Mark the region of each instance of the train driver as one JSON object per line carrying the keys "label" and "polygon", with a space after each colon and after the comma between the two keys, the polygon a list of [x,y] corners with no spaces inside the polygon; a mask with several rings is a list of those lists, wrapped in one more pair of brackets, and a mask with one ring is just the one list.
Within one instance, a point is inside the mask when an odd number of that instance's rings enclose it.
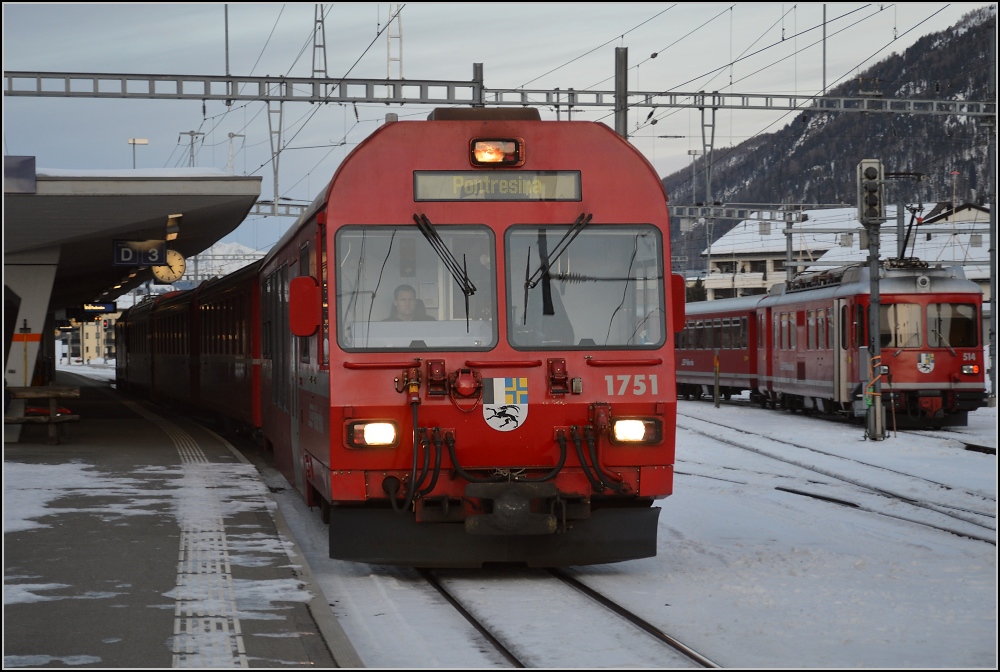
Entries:
{"label": "train driver", "polygon": [[393,306],[389,317],[384,321],[432,321],[436,319],[427,314],[422,300],[417,298],[415,289],[408,284],[398,285],[394,292]]}

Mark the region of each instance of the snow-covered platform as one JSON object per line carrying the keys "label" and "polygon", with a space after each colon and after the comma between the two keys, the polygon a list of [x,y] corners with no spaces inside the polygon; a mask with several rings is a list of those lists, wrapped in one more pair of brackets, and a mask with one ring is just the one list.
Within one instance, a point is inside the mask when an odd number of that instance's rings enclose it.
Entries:
{"label": "snow-covered platform", "polygon": [[363,665],[337,623],[259,473],[226,440],[192,421],[118,394],[107,383],[59,371],[58,384],[80,387],[80,398],[63,402],[82,418],[59,445],[49,445],[45,427],[26,426],[21,442],[4,446],[4,668],[78,665],[122,668],[175,667],[357,667]]}

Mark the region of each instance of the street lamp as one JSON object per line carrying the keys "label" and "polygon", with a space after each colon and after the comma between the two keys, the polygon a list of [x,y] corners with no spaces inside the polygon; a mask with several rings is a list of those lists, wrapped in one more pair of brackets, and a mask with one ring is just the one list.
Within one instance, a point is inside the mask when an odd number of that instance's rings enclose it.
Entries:
{"label": "street lamp", "polygon": [[136,167],[136,162],[135,145],[148,145],[149,142],[148,139],[142,138],[128,138],[128,144],[132,145],[133,149],[133,169],[137,168]]}

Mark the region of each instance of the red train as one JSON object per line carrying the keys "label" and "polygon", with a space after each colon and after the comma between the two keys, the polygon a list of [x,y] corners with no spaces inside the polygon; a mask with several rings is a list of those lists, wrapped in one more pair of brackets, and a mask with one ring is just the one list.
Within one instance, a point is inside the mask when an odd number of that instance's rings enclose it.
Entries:
{"label": "red train", "polygon": [[672,492],[676,403],[672,335],[683,322],[684,279],[671,275],[666,195],[653,167],[626,141],[600,123],[542,121],[536,109],[438,109],[425,121],[388,121],[345,158],[330,183],[260,263],[231,276],[133,308],[119,320],[119,385],[161,400],[192,403],[258,427],[279,468],[329,524],[330,557],[375,563],[456,567],[508,561],[543,566],[612,562],[655,555],[658,508],[652,503]]}
{"label": "red train", "polygon": [[260,331],[258,277],[258,261],[222,279],[207,281],[194,290],[161,295],[125,311],[116,325],[116,339],[120,347],[115,367],[118,389],[163,403],[202,408],[215,413],[222,419],[252,427],[261,427],[260,380]]}
{"label": "red train", "polygon": [[[869,268],[854,266],[821,273],[806,274],[788,285],[774,285],[770,294],[687,304],[686,324],[676,341],[678,395],[688,398],[714,394],[717,357],[719,394],[725,398],[746,391],[762,405],[795,410],[841,413],[857,419],[865,415],[873,378],[868,346]],[[982,292],[977,284],[967,280],[960,268],[930,268],[918,261],[905,266],[885,267],[880,272],[880,301],[881,393],[889,427],[931,427],[967,424],[968,412],[987,405],[982,334]]]}

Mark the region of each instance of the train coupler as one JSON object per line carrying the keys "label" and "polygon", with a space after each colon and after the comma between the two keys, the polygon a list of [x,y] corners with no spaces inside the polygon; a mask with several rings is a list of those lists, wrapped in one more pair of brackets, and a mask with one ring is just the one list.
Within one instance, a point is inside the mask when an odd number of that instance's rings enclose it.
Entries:
{"label": "train coupler", "polygon": [[465,520],[466,533],[481,535],[544,535],[556,533],[558,525],[557,516],[551,513],[542,513],[532,508],[532,500],[543,500],[557,497],[558,491],[554,483],[533,483],[504,482],[500,483],[470,483],[465,490],[465,497],[484,500],[489,509],[486,513],[467,516]]}
{"label": "train coupler", "polygon": [[421,523],[445,523],[462,522],[464,514],[462,500],[446,496],[423,498],[416,501],[416,522]]}

